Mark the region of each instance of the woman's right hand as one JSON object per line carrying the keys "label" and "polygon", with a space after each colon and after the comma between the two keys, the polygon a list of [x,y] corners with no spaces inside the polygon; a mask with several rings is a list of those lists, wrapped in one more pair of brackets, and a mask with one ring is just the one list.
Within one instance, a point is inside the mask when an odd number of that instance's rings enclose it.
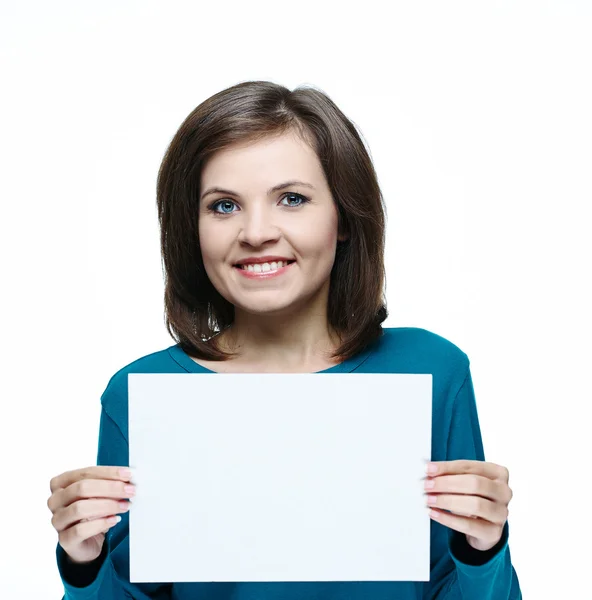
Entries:
{"label": "woman's right hand", "polygon": [[53,514],[51,522],[58,533],[60,544],[73,563],[90,563],[101,555],[106,532],[117,522],[114,515],[128,511],[131,504],[124,499],[132,497],[134,492],[125,491],[125,486],[129,484],[130,477],[121,476],[120,470],[124,467],[110,466],[92,466],[65,472],[51,479],[50,488],[52,493],[47,502],[48,507]]}

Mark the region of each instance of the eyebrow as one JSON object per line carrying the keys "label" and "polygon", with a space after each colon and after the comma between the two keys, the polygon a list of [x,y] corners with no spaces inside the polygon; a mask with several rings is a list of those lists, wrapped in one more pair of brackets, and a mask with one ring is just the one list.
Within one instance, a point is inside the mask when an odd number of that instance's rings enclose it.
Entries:
{"label": "eyebrow", "polygon": [[[271,188],[267,191],[267,195],[270,195],[278,191],[295,185],[307,187],[311,189],[315,190],[314,186],[308,183],[297,180],[291,180],[279,184]],[[221,193],[235,196],[239,196],[240,194],[229,190],[217,187],[209,187],[201,196],[201,201],[208,195],[215,193]]]}

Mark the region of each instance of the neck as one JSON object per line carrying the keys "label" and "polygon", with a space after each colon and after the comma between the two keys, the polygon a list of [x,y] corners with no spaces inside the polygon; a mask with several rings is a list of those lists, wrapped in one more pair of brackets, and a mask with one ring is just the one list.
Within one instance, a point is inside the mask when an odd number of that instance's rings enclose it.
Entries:
{"label": "neck", "polygon": [[234,322],[232,326],[220,334],[220,345],[223,350],[238,354],[234,360],[253,365],[265,365],[266,369],[282,371],[316,368],[317,365],[335,364],[340,361],[329,356],[338,347],[340,340],[338,334],[329,326],[326,315],[292,317],[280,316],[246,314],[236,309]]}

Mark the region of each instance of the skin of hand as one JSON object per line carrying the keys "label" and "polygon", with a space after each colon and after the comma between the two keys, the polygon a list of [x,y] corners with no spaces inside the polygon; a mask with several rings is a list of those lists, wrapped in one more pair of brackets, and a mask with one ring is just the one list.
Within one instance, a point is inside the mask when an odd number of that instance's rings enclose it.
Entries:
{"label": "skin of hand", "polygon": [[88,563],[96,559],[101,553],[106,533],[116,522],[113,517],[128,510],[131,506],[127,499],[134,495],[135,486],[131,482],[131,472],[124,467],[110,466],[92,466],[65,472],[51,479],[50,484],[51,495],[46,503],[52,514],[52,525],[58,533],[59,542],[71,561],[75,563]]}
{"label": "skin of hand", "polygon": [[476,550],[485,551],[495,546],[502,537],[503,529],[509,515],[508,506],[514,494],[509,486],[509,470],[505,467],[489,462],[470,460],[455,460],[429,462],[426,467],[427,473],[424,486],[427,496],[427,506],[431,508],[430,517],[441,524],[465,534],[468,544]]}

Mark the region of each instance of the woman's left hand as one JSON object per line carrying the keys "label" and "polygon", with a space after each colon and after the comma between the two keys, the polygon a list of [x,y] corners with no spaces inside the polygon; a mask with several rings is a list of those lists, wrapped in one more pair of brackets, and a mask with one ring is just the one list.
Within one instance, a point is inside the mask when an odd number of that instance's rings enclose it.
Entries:
{"label": "woman's left hand", "polygon": [[[482,461],[467,460],[429,462],[428,465],[436,465],[438,470],[434,473],[428,472],[425,484],[428,505],[434,512],[429,516],[439,523],[465,534],[468,544],[475,549],[483,551],[488,550],[497,544],[501,538],[509,513],[508,505],[514,494],[508,485],[509,477],[509,470],[502,466]],[[440,509],[451,510],[451,514]]]}

